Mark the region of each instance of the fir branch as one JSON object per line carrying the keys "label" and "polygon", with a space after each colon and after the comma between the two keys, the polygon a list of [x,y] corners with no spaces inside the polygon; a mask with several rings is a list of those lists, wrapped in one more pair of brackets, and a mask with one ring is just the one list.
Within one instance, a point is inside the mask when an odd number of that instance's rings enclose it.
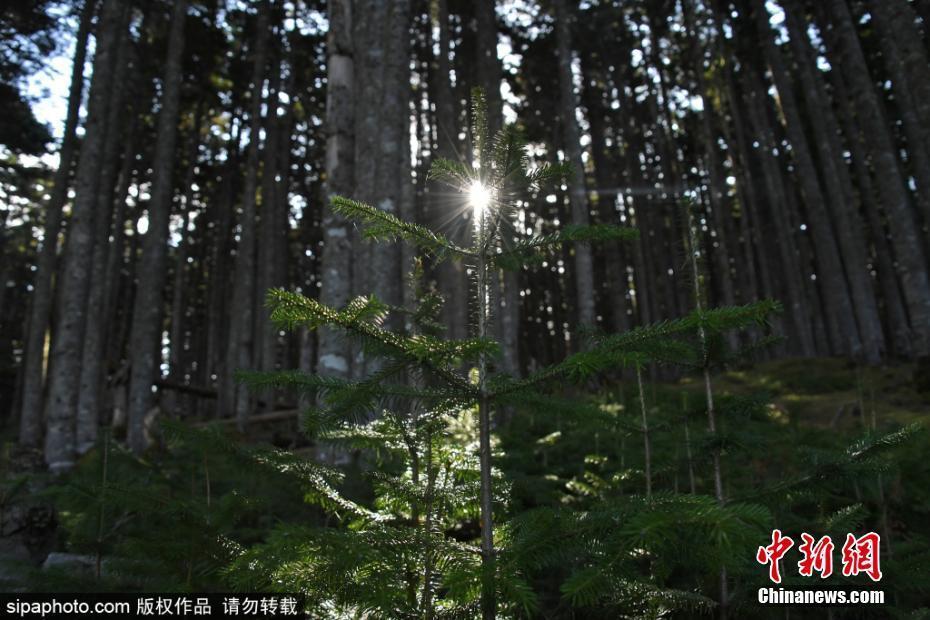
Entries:
{"label": "fir branch", "polygon": [[506,250],[492,257],[492,264],[505,269],[514,270],[520,270],[528,261],[539,260],[547,253],[555,251],[564,244],[572,242],[585,243],[635,240],[638,236],[638,230],[631,228],[599,224],[586,226],[578,225],[570,225],[550,234],[536,236],[526,240],[519,241]]}
{"label": "fir branch", "polygon": [[335,327],[379,345],[391,353],[440,377],[452,388],[459,390],[465,395],[477,397],[476,388],[451,368],[445,350],[430,351],[429,340],[406,337],[382,328],[374,322],[365,319],[370,315],[370,311],[354,310],[356,305],[363,309],[369,308],[371,298],[359,298],[348,305],[346,310],[337,311],[313,299],[281,289],[271,289],[268,294],[268,304],[272,309],[271,318],[275,323],[292,328],[298,325],[305,325],[315,328],[325,324]]}
{"label": "fir branch", "polygon": [[448,257],[469,258],[473,256],[472,251],[458,246],[444,236],[420,225],[402,220],[390,213],[367,204],[359,202],[340,196],[333,196],[331,202],[334,212],[357,222],[363,226],[363,236],[377,241],[401,239],[412,243],[440,261]]}
{"label": "fir branch", "polygon": [[493,382],[490,397],[495,398],[508,393],[528,388],[545,381],[561,377],[577,380],[583,379],[618,365],[641,362],[644,356],[650,359],[650,353],[666,350],[666,346],[662,339],[696,330],[701,325],[710,330],[734,329],[764,322],[769,315],[781,307],[775,302],[765,300],[748,305],[733,307],[726,307],[694,312],[682,318],[638,327],[625,332],[604,337],[598,340],[590,349],[570,355],[561,362],[539,371],[520,381],[502,377]]}

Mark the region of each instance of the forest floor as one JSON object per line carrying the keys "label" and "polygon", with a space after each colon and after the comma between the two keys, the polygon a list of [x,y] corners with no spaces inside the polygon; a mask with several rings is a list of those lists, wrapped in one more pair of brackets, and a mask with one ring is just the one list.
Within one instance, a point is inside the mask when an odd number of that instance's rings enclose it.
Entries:
{"label": "forest floor", "polygon": [[[783,359],[757,363],[751,367],[731,370],[714,377],[714,390],[717,397],[764,395],[772,418],[789,426],[856,432],[860,428],[899,426],[917,422],[930,427],[930,377],[924,376],[915,364],[893,364],[872,368],[857,367],[846,360],[837,358]],[[84,569],[89,557],[50,552],[61,546],[60,533],[56,527],[55,508],[43,502],[28,499],[30,493],[22,494],[23,479],[6,471],[0,486],[0,589],[22,587],[23,568],[53,565],[52,559]],[[257,423],[248,434],[248,441],[295,447],[297,416],[288,415]],[[662,391],[687,392],[693,403],[701,402],[705,392],[700,376],[688,376],[677,381],[660,383],[653,387]],[[13,437],[9,429],[1,436],[9,449],[13,444]]]}
{"label": "forest floor", "polygon": [[[727,371],[715,379],[715,390],[720,394],[744,395],[766,391],[771,397],[772,416],[786,415],[793,423],[824,428],[848,428],[856,423],[871,426],[873,415],[879,424],[903,425],[919,421],[930,422],[930,392],[921,392],[917,389],[930,381],[930,377],[919,378],[915,364],[900,363],[877,367],[857,367],[843,358],[789,358],[755,364],[751,369]],[[699,393],[704,389],[698,378],[689,377],[681,381],[683,386],[692,387]],[[863,408],[867,417],[863,419],[861,413]]]}

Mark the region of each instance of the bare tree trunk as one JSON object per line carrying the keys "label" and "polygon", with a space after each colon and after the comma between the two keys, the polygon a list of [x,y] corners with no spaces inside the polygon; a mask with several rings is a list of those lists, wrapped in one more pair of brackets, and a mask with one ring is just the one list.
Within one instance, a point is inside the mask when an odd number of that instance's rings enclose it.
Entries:
{"label": "bare tree trunk", "polygon": [[930,96],[930,70],[927,63],[927,56],[910,41],[912,32],[915,28],[913,21],[908,19],[905,12],[914,17],[906,3],[899,0],[870,0],[868,4],[872,18],[878,33],[878,40],[884,62],[891,80],[898,115],[902,121],[909,167],[917,183],[916,201],[922,215],[924,226],[930,226],[930,146],[930,101],[920,98]]}
{"label": "bare tree trunk", "polygon": [[[328,4],[329,30],[327,35],[328,53],[326,172],[326,203],[322,222],[323,240],[320,299],[323,304],[341,308],[349,299],[353,289],[352,276],[352,230],[345,218],[334,213],[328,203],[331,196],[352,194],[355,186],[354,164],[355,160],[355,90],[353,4],[352,0],[331,0]],[[317,350],[318,357],[317,372],[325,376],[347,377],[351,375],[352,356],[348,345],[336,331],[324,328],[319,331]]]}
{"label": "bare tree trunk", "polygon": [[855,116],[855,106],[848,96],[842,76],[832,70],[830,74],[836,99],[839,103],[840,119],[848,143],[859,192],[859,197],[868,220],[878,274],[878,283],[882,291],[887,338],[896,356],[909,357],[911,353],[911,338],[907,315],[894,264],[894,256],[873,185],[868,164],[867,148]]}
{"label": "bare tree trunk", "polygon": [[784,216],[788,207],[784,194],[785,188],[779,161],[774,156],[775,145],[768,119],[758,77],[750,76],[752,69],[744,66],[742,74],[745,83],[747,96],[746,107],[751,125],[759,143],[757,153],[761,162],[772,218],[774,223],[777,249],[779,253],[788,294],[787,302],[795,331],[799,340],[799,348],[803,355],[808,356],[813,355],[815,350],[813,333],[811,329],[810,314],[802,281],[802,273],[796,250],[797,244],[792,231]]}
{"label": "bare tree trunk", "polygon": [[[114,186],[119,165],[119,148],[123,137],[117,129],[122,125],[125,88],[113,88],[107,119],[108,130],[103,152],[96,210],[94,242],[90,281],[90,290],[87,303],[87,320],[82,354],[80,386],[76,426],[76,449],[79,455],[91,449],[97,440],[100,412],[100,393],[102,385],[102,371],[106,357],[105,334],[108,325],[101,321],[108,294],[106,274],[109,240],[114,208]],[[124,30],[120,34],[114,77],[114,84],[123,84],[129,67],[130,34]]]}
{"label": "bare tree trunk", "polygon": [[[105,326],[113,326],[119,305],[122,280],[121,272],[124,265],[126,242],[127,204],[128,193],[135,173],[135,157],[139,120],[134,109],[130,113],[130,120],[125,143],[123,149],[122,161],[115,192],[115,209],[111,233],[114,241],[109,245],[107,254],[106,279],[105,289],[108,293],[101,321]],[[107,364],[119,358],[122,352],[116,345],[120,344],[119,339],[112,334],[112,329],[106,329],[104,333],[106,360]]]}
{"label": "bare tree trunk", "polygon": [[475,18],[476,35],[475,42],[478,55],[476,62],[478,82],[485,91],[487,114],[487,125],[492,135],[503,127],[503,107],[500,91],[502,76],[502,68],[497,55],[498,31],[496,12],[497,0],[477,0],[473,3]]}
{"label": "bare tree trunk", "polygon": [[[272,286],[278,267],[273,259],[278,241],[277,234],[278,222],[277,184],[280,126],[278,111],[282,64],[278,53],[269,66],[267,111],[264,125],[265,137],[260,194],[261,200],[259,212],[255,297],[254,354],[253,364],[256,369],[269,370],[273,368],[277,346],[277,331],[270,319],[270,313],[264,303],[265,295]],[[265,398],[266,408],[271,408],[274,398]]]}
{"label": "bare tree trunk", "polygon": [[[590,128],[592,157],[594,164],[594,175],[597,185],[596,197],[598,214],[603,223],[614,225],[619,222],[616,204],[619,193],[615,188],[620,183],[612,169],[608,148],[605,141],[606,129],[606,107],[603,100],[604,92],[590,85],[592,81],[597,82],[597,76],[591,74],[595,71],[593,62],[586,58],[584,65],[586,78],[583,93],[584,102],[587,109]],[[630,328],[626,297],[628,290],[626,264],[619,243],[609,242],[602,245],[607,295],[611,320],[611,329],[617,332],[623,332]],[[620,120],[622,126],[625,119]]]}
{"label": "bare tree trunk", "polygon": [[[194,182],[194,172],[197,164],[200,141],[201,113],[198,107],[193,129],[188,137],[187,167],[182,188],[183,192],[181,236],[175,254],[171,301],[169,346],[168,375],[171,382],[179,385],[184,383],[183,370],[187,320],[188,298],[188,259],[191,247],[195,242],[189,229],[193,210]],[[162,410],[172,416],[179,415],[179,394],[176,390],[166,393],[162,403]],[[198,227],[202,224],[202,220],[198,218]]]}
{"label": "bare tree trunk", "polygon": [[[881,355],[880,346],[864,352],[855,320],[856,315],[833,230],[827,204],[816,173],[817,169],[805,134],[803,120],[797,102],[792,84],[768,24],[768,14],[763,0],[753,0],[752,9],[756,23],[756,31],[763,40],[763,49],[777,89],[786,131],[791,145],[791,154],[796,164],[795,172],[800,183],[801,194],[807,207],[806,214],[811,226],[817,263],[817,282],[823,293],[824,311],[831,317],[828,326],[833,346],[858,358],[863,352],[871,363],[877,363]],[[869,295],[866,303],[871,302],[874,311],[874,298]]]}
{"label": "bare tree trunk", "polygon": [[[567,161],[573,166],[569,186],[569,199],[571,206],[571,221],[573,225],[588,225],[590,216],[585,183],[580,131],[575,115],[578,106],[572,69],[571,16],[565,0],[555,0],[555,25],[558,49],[558,64],[560,99],[559,110]],[[579,244],[574,247],[576,302],[578,324],[582,326],[593,326],[596,322],[592,255],[590,245]]]}
{"label": "bare tree trunk", "polygon": [[927,269],[927,259],[923,249],[915,216],[898,163],[894,143],[888,131],[848,7],[845,0],[829,0],[828,4],[832,18],[831,28],[826,31],[832,66],[843,71],[851,90],[852,99],[857,102],[857,116],[870,148],[871,160],[878,177],[882,179],[879,188],[892,233],[902,286],[911,322],[915,332],[915,352],[922,354],[930,353],[930,280]]}
{"label": "bare tree trunk", "polygon": [[176,0],[173,7],[164,76],[164,87],[159,115],[152,184],[152,198],[149,205],[149,226],[143,241],[138,273],[146,275],[140,280],[134,303],[130,352],[131,360],[131,375],[129,397],[127,443],[137,455],[145,449],[144,421],[153,403],[152,386],[158,371],[159,343],[163,326],[165,281],[166,281],[169,226],[174,188],[173,175],[182,78],[182,61],[184,46],[184,29],[188,4],[187,0]]}
{"label": "bare tree trunk", "polygon": [[214,224],[210,253],[209,294],[206,313],[211,317],[208,328],[207,344],[208,358],[206,362],[207,376],[218,385],[217,405],[214,414],[218,416],[225,415],[231,407],[231,392],[226,387],[226,357],[230,316],[226,309],[230,279],[229,258],[232,252],[232,242],[239,173],[241,119],[233,119],[230,124],[232,128],[227,146],[226,159],[214,204],[212,208]]}
{"label": "bare tree trunk", "polygon": [[[825,184],[826,195],[833,198],[827,203],[833,213],[834,229],[844,263],[866,362],[872,364],[878,362],[884,352],[885,347],[875,294],[868,269],[868,251],[848,167],[843,157],[838,124],[821,76],[816,69],[816,63],[806,31],[800,24],[798,12],[793,3],[785,2],[786,23],[790,35],[790,40],[810,118],[818,120],[810,123],[814,136],[813,145],[818,149],[819,161]],[[767,40],[774,36],[766,29]]]}
{"label": "bare tree trunk", "polygon": [[253,316],[255,277],[255,258],[256,198],[262,122],[261,114],[270,31],[268,2],[262,2],[259,9],[252,60],[249,142],[246,159],[246,173],[242,198],[242,207],[240,219],[240,232],[236,255],[230,326],[224,378],[220,388],[220,413],[224,416],[234,412],[239,430],[244,430],[250,414],[250,399],[246,387],[235,382],[234,375],[236,370],[247,370],[251,368],[253,355]]}
{"label": "bare tree trunk", "polygon": [[[380,81],[382,88],[379,113],[379,139],[377,155],[375,185],[368,191],[373,192],[379,209],[399,216],[413,205],[402,205],[406,192],[405,186],[410,183],[409,170],[405,164],[409,151],[410,43],[411,8],[409,0],[396,0],[388,4],[386,19],[381,26],[383,57],[383,76]],[[404,275],[401,269],[401,250],[398,244],[381,244],[372,245],[369,271],[372,278],[370,290],[381,300],[393,305],[401,305],[403,298]]]}
{"label": "bare tree trunk", "polygon": [[[431,74],[431,92],[436,108],[434,119],[437,156],[455,161],[461,148],[458,136],[460,128],[455,111],[454,97],[451,84],[449,55],[450,51],[449,33],[450,29],[447,0],[434,0],[436,9],[438,40],[438,52],[434,58]],[[462,263],[458,261],[445,261],[436,269],[439,289],[444,296],[443,320],[450,338],[463,339],[467,337],[469,321],[468,310],[468,286]],[[429,202],[429,220],[434,227],[447,232],[448,236],[463,247],[468,243],[471,232],[470,214],[443,196],[441,184],[433,184],[431,188],[433,194]]]}
{"label": "bare tree trunk", "polygon": [[[717,282],[721,295],[721,301],[724,306],[734,306],[736,298],[731,271],[731,264],[725,219],[730,217],[725,202],[725,192],[713,121],[714,112],[705,77],[704,58],[704,50],[701,46],[691,0],[684,0],[683,4],[693,66],[692,70],[698,91],[702,97],[703,105],[701,116],[701,138],[710,195],[710,211],[715,233],[715,243],[706,248],[714,259],[713,279]],[[736,332],[730,332],[726,337],[732,350],[738,345]]]}
{"label": "bare tree trunk", "polygon": [[88,111],[75,181],[75,198],[63,255],[64,263],[57,289],[58,306],[67,310],[59,313],[56,320],[49,364],[48,425],[45,444],[45,459],[50,469],[55,472],[68,469],[74,464],[75,442],[75,427],[80,376],[80,370],[93,246],[94,219],[101,159],[105,141],[114,62],[126,6],[115,0],[104,0],[99,23],[93,73],[87,107]]}
{"label": "bare tree trunk", "polygon": [[87,47],[95,0],[85,0],[75,41],[75,47],[67,111],[61,147],[59,151],[59,166],[53,181],[52,193],[46,206],[42,247],[39,251],[33,291],[30,302],[28,326],[26,330],[23,369],[23,377],[19,437],[20,444],[31,447],[38,447],[42,438],[42,421],[45,345],[53,299],[52,288],[58,250],[58,239],[61,227],[63,206],[66,202],[77,143],[76,133],[83,90],[83,74]]}

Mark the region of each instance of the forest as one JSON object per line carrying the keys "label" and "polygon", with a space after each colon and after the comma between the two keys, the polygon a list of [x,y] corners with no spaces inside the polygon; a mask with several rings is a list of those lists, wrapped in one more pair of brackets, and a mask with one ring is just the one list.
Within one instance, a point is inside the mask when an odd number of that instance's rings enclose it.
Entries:
{"label": "forest", "polygon": [[[930,296],[930,0],[5,0],[0,10],[0,601],[9,593],[279,593],[297,595],[305,617],[358,619],[531,618],[930,618]],[[772,592],[840,593],[837,605],[773,599]]]}

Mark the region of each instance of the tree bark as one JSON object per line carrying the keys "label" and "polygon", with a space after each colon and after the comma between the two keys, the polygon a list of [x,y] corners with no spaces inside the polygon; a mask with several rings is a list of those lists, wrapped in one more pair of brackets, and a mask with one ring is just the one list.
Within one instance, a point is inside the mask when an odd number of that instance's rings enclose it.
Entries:
{"label": "tree bark", "polygon": [[74,465],[76,412],[80,379],[80,369],[93,246],[94,221],[100,166],[107,131],[108,105],[113,84],[112,73],[120,32],[127,7],[116,0],[104,0],[99,21],[93,74],[88,100],[84,139],[81,148],[75,180],[75,198],[63,253],[64,263],[57,289],[58,306],[64,309],[56,319],[52,342],[48,383],[48,425],[45,443],[45,458],[50,470],[56,472],[69,469]]}
{"label": "tree bark", "polygon": [[184,32],[188,0],[176,0],[173,6],[165,67],[164,84],[155,150],[151,200],[149,204],[149,226],[143,241],[138,273],[145,275],[144,279],[140,279],[134,303],[130,352],[131,374],[129,396],[127,442],[133,453],[140,454],[145,448],[144,420],[153,404],[152,386],[159,368],[160,347],[158,346],[163,328],[164,292],[167,270],[169,226],[174,188],[173,176],[182,80],[182,62],[184,46]]}
{"label": "tree bark", "polygon": [[829,74],[839,111],[839,117],[849,148],[858,189],[858,195],[869,225],[878,275],[877,279],[882,295],[885,319],[885,331],[893,353],[898,356],[909,357],[911,353],[911,338],[907,315],[894,264],[894,254],[888,237],[868,164],[868,149],[856,120],[855,105],[849,98],[843,78],[838,72],[832,70]]}
{"label": "tree bark", "polygon": [[[580,130],[575,116],[578,104],[575,92],[572,64],[571,27],[572,19],[565,0],[555,0],[555,26],[558,50],[558,65],[560,100],[559,110],[567,161],[571,164],[572,170],[569,185],[569,200],[571,207],[571,221],[573,225],[587,226],[590,218],[582,153]],[[590,245],[577,243],[574,248],[576,308],[578,325],[583,326],[594,326],[596,322],[592,255]]]}
{"label": "tree bark", "polygon": [[[355,186],[354,164],[355,160],[355,89],[353,4],[352,0],[331,0],[328,4],[329,30],[327,36],[328,53],[326,169],[325,203],[322,224],[323,240],[320,299],[326,305],[339,308],[347,303],[352,293],[353,258],[352,230],[346,219],[332,211],[329,201],[334,195],[351,195]],[[324,376],[351,377],[352,354],[347,342],[334,330],[324,328],[319,331],[317,350],[317,372]]]}
{"label": "tree bark", "polygon": [[[582,93],[590,125],[591,149],[594,166],[594,176],[598,186],[596,194],[598,215],[604,224],[619,225],[619,218],[616,208],[617,198],[619,193],[616,188],[619,182],[614,173],[610,155],[605,139],[607,124],[603,90],[592,85],[592,82],[599,82],[600,76],[595,75],[594,63],[592,59],[586,57],[583,65],[585,77],[585,87]],[[602,247],[605,266],[605,281],[611,320],[611,329],[616,332],[623,332],[629,329],[630,323],[627,311],[627,298],[628,288],[626,264],[619,242],[606,242]]]}
{"label": "tree bark", "polygon": [[[277,330],[271,321],[269,309],[265,307],[264,300],[268,290],[272,288],[279,267],[273,259],[278,245],[277,230],[280,225],[278,216],[277,183],[280,131],[280,122],[278,112],[282,65],[278,52],[269,67],[267,112],[264,125],[265,139],[263,154],[259,213],[255,296],[254,355],[253,364],[256,369],[269,370],[274,366],[277,347]],[[273,398],[265,398],[266,406],[273,406]]]}
{"label": "tree bark", "polygon": [[784,215],[789,209],[784,194],[785,186],[779,161],[775,156],[775,142],[768,122],[760,79],[751,75],[752,70],[745,66],[741,74],[747,95],[746,107],[753,130],[760,145],[756,151],[761,163],[771,216],[775,229],[777,251],[781,260],[781,272],[784,276],[788,296],[787,303],[798,342],[798,348],[802,355],[811,356],[815,353],[814,339],[810,321],[810,314],[802,281],[802,272],[796,251],[797,243]]}
{"label": "tree bark", "polygon": [[[694,81],[703,103],[701,115],[701,137],[710,198],[709,208],[715,234],[707,249],[713,258],[712,281],[717,282],[722,306],[734,306],[736,298],[731,270],[731,263],[728,240],[726,236],[727,227],[725,221],[730,215],[727,211],[721,166],[716,143],[716,133],[714,129],[714,112],[705,77],[704,58],[704,50],[700,43],[692,4],[693,0],[683,0],[690,51],[692,57]],[[736,332],[730,331],[726,336],[731,349],[735,350],[738,344]]]}
{"label": "tree bark", "polygon": [[[76,426],[76,448],[79,455],[91,449],[96,442],[100,420],[100,393],[106,356],[105,341],[105,331],[109,326],[101,320],[109,292],[106,276],[110,231],[112,225],[114,208],[114,187],[119,166],[119,152],[123,136],[116,129],[122,125],[124,113],[123,107],[125,88],[113,88],[111,95],[107,121],[108,129],[103,152],[96,210],[94,242],[90,281],[90,290],[87,303],[85,334],[82,355],[80,386]],[[120,34],[114,79],[114,84],[123,84],[129,67],[129,48],[131,41],[128,31],[123,30]]]}
{"label": "tree bark", "polygon": [[784,3],[786,18],[785,22],[790,34],[790,41],[810,118],[818,120],[810,124],[814,136],[813,145],[817,147],[826,195],[833,198],[827,202],[833,214],[834,228],[844,263],[866,363],[876,364],[883,354],[885,347],[874,289],[868,270],[868,250],[864,235],[864,227],[859,213],[848,167],[844,159],[838,124],[822,79],[816,69],[816,61],[799,14],[793,2]]}
{"label": "tree bark", "polygon": [[225,380],[221,386],[220,403],[221,415],[235,414],[239,430],[244,432],[250,413],[251,400],[246,387],[236,382],[234,378],[235,371],[251,369],[253,357],[253,317],[255,278],[256,195],[258,187],[258,174],[262,121],[261,114],[270,28],[268,2],[262,2],[259,7],[252,61],[249,142],[245,164],[246,169],[239,229],[240,233],[236,254],[228,347],[224,372]]}
{"label": "tree bark", "polygon": [[895,146],[886,126],[878,99],[871,80],[861,46],[845,0],[829,0],[828,4],[832,20],[827,39],[833,66],[843,71],[857,105],[858,117],[869,144],[872,164],[878,177],[882,179],[879,188],[892,231],[900,276],[911,323],[915,332],[915,352],[922,354],[930,353],[930,279],[927,268],[927,258],[922,247],[919,230],[897,159]]}
{"label": "tree bark", "polygon": [[[450,77],[450,46],[449,35],[450,27],[447,0],[435,0],[438,37],[434,44],[438,45],[438,51],[433,60],[431,75],[431,94],[436,110],[433,119],[435,126],[436,153],[440,157],[455,161],[460,150],[459,133],[460,129],[456,112]],[[443,320],[450,338],[463,339],[467,337],[469,321],[468,287],[462,262],[449,260],[439,264],[437,271],[438,287],[444,297]],[[444,188],[436,182],[431,187],[428,221],[439,230],[448,231],[448,236],[464,247],[469,241],[472,223],[467,209],[463,209],[443,195]]]}
{"label": "tree bark", "polygon": [[[868,4],[870,13],[878,33],[878,40],[886,69],[890,77],[898,114],[902,122],[910,171],[916,180],[917,190],[915,198],[921,213],[924,227],[930,225],[930,136],[930,102],[926,99],[930,94],[930,71],[926,54],[911,40],[915,26],[905,13],[913,15],[906,3],[899,0],[870,0]],[[926,238],[930,241],[930,232]]]}
{"label": "tree bark", "polygon": [[[379,136],[374,187],[369,189],[375,198],[377,207],[398,217],[407,207],[402,204],[406,185],[410,183],[409,171],[405,165],[405,151],[409,152],[410,42],[411,7],[409,0],[396,0],[389,4],[385,18],[379,33],[382,37],[383,63],[380,83],[382,87],[378,116]],[[371,264],[368,270],[372,278],[370,289],[379,299],[393,305],[401,305],[403,298],[404,275],[401,268],[401,250],[398,243],[378,243],[371,246]],[[372,364],[366,364],[366,368],[373,370]],[[400,328],[401,324],[395,322],[393,327]]]}
{"label": "tree bark", "polygon": [[30,302],[28,326],[26,330],[23,366],[23,376],[19,436],[20,445],[36,448],[42,440],[42,422],[45,346],[52,305],[53,278],[58,250],[58,239],[61,227],[63,206],[66,202],[77,143],[76,133],[83,90],[83,76],[88,40],[96,1],[85,0],[75,41],[74,56],[66,117],[61,147],[59,151],[59,166],[55,174],[51,194],[45,210],[45,220],[42,246],[38,253],[36,275]]}
{"label": "tree bark", "polygon": [[[804,129],[803,120],[791,81],[768,24],[768,14],[763,0],[753,0],[752,7],[757,33],[763,40],[764,53],[777,89],[786,131],[791,145],[791,155],[796,164],[795,171],[806,207],[806,218],[810,223],[817,265],[817,282],[823,293],[824,311],[831,317],[827,327],[834,349],[859,357],[864,353],[869,363],[878,363],[882,350],[877,346],[864,351],[855,320],[855,313],[838,247],[831,223],[831,216],[817,175],[817,171]],[[871,303],[875,318],[874,298],[869,294],[866,302]]]}

